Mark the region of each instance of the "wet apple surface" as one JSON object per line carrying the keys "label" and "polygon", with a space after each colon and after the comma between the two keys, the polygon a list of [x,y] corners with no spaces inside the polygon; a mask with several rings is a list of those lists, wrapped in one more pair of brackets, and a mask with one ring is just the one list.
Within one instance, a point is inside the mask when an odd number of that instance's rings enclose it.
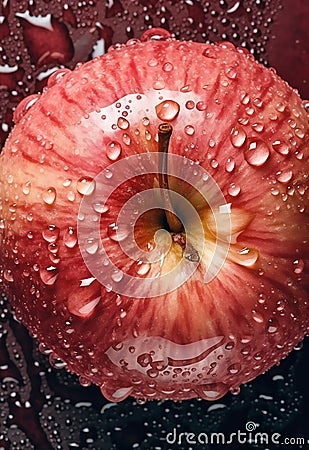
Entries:
{"label": "wet apple surface", "polygon": [[[45,362],[38,353],[36,349],[32,350],[32,344],[20,325],[12,318],[9,322],[5,322],[4,329],[9,329],[9,335],[3,334],[2,351],[4,364],[1,368],[4,390],[4,399],[11,392],[9,407],[11,413],[10,420],[7,425],[18,424],[20,430],[24,430],[26,434],[10,430],[10,439],[16,442],[21,440],[23,448],[32,448],[33,444],[40,448],[51,448],[55,445],[61,445],[56,433],[53,438],[50,433],[50,428],[59,423],[61,424],[60,436],[71,436],[64,441],[76,447],[78,441],[83,448],[130,448],[135,440],[143,441],[147,448],[146,430],[150,431],[157,436],[158,432],[149,428],[139,416],[137,419],[135,410],[135,419],[132,423],[130,419],[131,407],[131,401],[127,401],[125,408],[117,407],[117,413],[111,409],[103,408],[105,420],[109,420],[110,426],[105,423],[98,427],[101,419],[95,411],[103,407],[104,399],[98,400],[95,388],[77,388],[74,384],[74,378],[62,371],[53,374],[50,369],[46,369],[46,380],[42,378],[42,372]],[[302,398],[297,395],[297,389],[305,385],[303,378],[303,370],[300,371],[294,363],[305,355],[298,352],[287,359],[293,363],[289,368],[288,362],[281,364],[281,369],[275,368],[264,377],[264,383],[260,384],[262,395],[258,401],[256,392],[251,391],[251,384],[243,392],[247,402],[254,399],[257,406],[256,411],[249,411],[242,409],[242,417],[254,417],[259,421],[259,408],[267,412],[267,426],[271,429],[272,418],[278,417],[282,427],[287,426],[292,417],[297,417],[296,409],[301,408]],[[187,403],[188,409],[183,404],[180,413],[190,415],[190,408],[195,404],[196,418],[201,414],[201,424],[205,423],[205,417],[212,421],[219,423],[227,419],[227,412],[239,407],[239,402],[244,395],[233,398],[226,396],[224,401],[214,405],[217,411],[208,412],[206,407],[207,403]],[[59,230],[47,227],[44,234],[50,248],[56,254],[57,252],[54,240]],[[63,235],[69,249],[76,245],[76,237],[75,230],[69,226]],[[111,157],[110,161],[117,160],[122,150],[117,143],[111,142],[107,151]],[[61,368],[64,364],[42,344],[40,348],[44,353],[49,354],[52,365]],[[113,423],[120,423],[116,417],[119,413],[126,419],[122,421],[123,432],[115,432]],[[168,409],[177,411],[177,405],[166,403],[159,416],[169,415]],[[293,433],[298,428],[300,436],[305,428],[300,425],[304,422],[296,420],[290,429]],[[143,414],[147,417],[153,417],[153,409],[148,406],[142,408]],[[32,388],[31,392],[25,391],[22,385],[29,376]],[[141,365],[154,361],[153,355],[138,359]],[[235,161],[229,158],[226,164],[227,170],[235,171]],[[54,193],[50,186],[45,197],[47,204],[52,200]],[[21,384],[21,397],[17,394],[21,402],[15,398],[16,383]],[[239,188],[236,184],[230,187],[230,192],[240,196]],[[290,172],[277,177],[284,182],[289,182]],[[88,422],[83,420],[80,413],[87,411],[87,416],[92,408]],[[51,415],[47,420],[47,415],[39,413],[42,409],[45,400],[44,409],[50,411]],[[24,194],[31,190],[32,185],[27,182],[23,188]],[[71,399],[70,405],[58,401],[58,397]],[[275,404],[269,405],[271,395],[278,401],[278,409]],[[109,430],[107,438],[100,433],[99,428]],[[134,436],[130,436],[127,426],[134,426]],[[85,177],[81,177],[80,183],[81,191],[85,186]],[[147,273],[147,265],[139,268],[142,275]],[[7,320],[5,303],[1,320]],[[5,437],[2,444],[8,449],[9,441]],[[36,364],[32,367],[30,356],[32,352]],[[96,209],[102,213],[103,206],[98,202]],[[52,280],[55,274],[47,272],[48,280]],[[258,364],[262,355],[256,354],[254,358]],[[23,362],[23,353],[28,363],[19,363],[20,355]],[[285,413],[279,408],[279,403],[285,404]],[[85,386],[89,384],[88,380],[81,378],[81,382]],[[243,355],[248,354],[250,348],[243,348]],[[281,387],[286,383],[284,388],[285,394],[282,398]],[[195,426],[194,430],[205,431],[204,427],[200,428]],[[62,424],[64,415],[68,418],[66,424]],[[85,316],[90,311],[86,309],[81,309]],[[14,335],[19,337],[16,345],[14,343]],[[72,428],[68,429],[73,423],[76,425],[74,433]],[[41,376],[37,375],[39,364],[41,369]],[[165,417],[171,427],[174,422]],[[235,417],[234,428],[239,424]],[[72,402],[76,402],[76,408],[71,407]],[[295,270],[303,271],[302,265]],[[287,148],[282,146],[283,155]],[[90,427],[82,427],[86,422]],[[258,380],[254,386],[260,386]],[[26,397],[31,402],[25,403]],[[57,254],[53,260],[57,261]],[[131,350],[125,348],[123,352]],[[121,440],[124,435],[126,441]],[[73,198],[71,191],[69,197]],[[70,184],[67,179],[65,184]],[[263,423],[266,426],[264,416]],[[80,430],[81,435],[76,434]],[[111,232],[117,231],[112,228]],[[177,354],[177,345],[175,349]]]}
{"label": "wet apple surface", "polygon": [[[186,399],[194,397],[215,400],[265,371],[289,353],[305,335],[308,325],[307,223],[306,219],[308,171],[308,111],[299,96],[272,71],[257,63],[247,51],[225,42],[217,45],[174,41],[165,30],[152,29],[135,39],[74,70],[53,74],[42,95],[20,103],[15,112],[16,126],[7,141],[1,156],[1,194],[2,228],[1,269],[4,290],[14,306],[17,317],[73,371],[91,383],[99,385],[104,396],[111,401],[119,401],[131,395],[139,399]],[[169,142],[160,139],[165,128]],[[163,228],[162,213],[168,226]]]}

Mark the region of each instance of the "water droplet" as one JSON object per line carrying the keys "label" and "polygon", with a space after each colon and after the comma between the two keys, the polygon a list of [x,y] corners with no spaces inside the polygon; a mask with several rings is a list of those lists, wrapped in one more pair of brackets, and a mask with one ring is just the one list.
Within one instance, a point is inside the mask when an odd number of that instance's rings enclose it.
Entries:
{"label": "water droplet", "polygon": [[196,108],[199,111],[204,111],[206,109],[206,105],[203,101],[199,101],[198,103],[197,101]]}
{"label": "water droplet", "polygon": [[86,252],[91,255],[94,255],[97,251],[99,247],[99,243],[97,239],[92,238],[88,238],[87,240],[86,247]]}
{"label": "water droplet", "polygon": [[111,161],[115,161],[120,157],[122,150],[121,144],[116,141],[111,141],[107,146],[106,152],[107,156]]}
{"label": "water droplet", "polygon": [[104,203],[97,202],[99,203],[94,203],[93,206],[94,211],[100,214],[104,214],[105,213],[109,210],[109,206]]}
{"label": "water droplet", "polygon": [[190,100],[188,100],[185,105],[188,110],[190,110],[194,109],[195,105],[194,101]]}
{"label": "water droplet", "polygon": [[211,167],[215,169],[218,168],[219,164],[217,160],[213,159],[212,159],[210,163]]}
{"label": "water droplet", "polygon": [[304,130],[300,129],[301,128],[296,128],[294,132],[297,137],[301,139],[303,139],[305,135],[305,134]]}
{"label": "water droplet", "polygon": [[228,194],[234,197],[235,197],[239,194],[241,190],[239,186],[234,183],[231,183],[228,189]]}
{"label": "water droplet", "polygon": [[78,313],[83,316],[89,316],[94,310],[101,300],[101,297],[97,297],[81,307],[81,308],[78,309]]}
{"label": "water droplet", "polygon": [[174,68],[173,64],[168,62],[164,64],[163,67],[163,71],[166,72],[171,72]]}
{"label": "water droplet", "polygon": [[234,159],[230,157],[230,158],[227,159],[225,167],[225,170],[230,173],[233,171],[235,167],[235,163]]}
{"label": "water droplet", "polygon": [[109,389],[104,386],[106,385],[102,385],[100,389],[105,398],[106,398],[110,401],[115,402],[121,402],[131,394],[133,390],[133,386],[119,388],[116,390]]}
{"label": "water droplet", "polygon": [[39,346],[39,351],[43,354],[48,355],[52,353],[52,350],[47,347],[46,344],[42,343],[40,343]]}
{"label": "water droplet", "polygon": [[157,80],[153,83],[153,89],[156,90],[163,90],[165,87],[165,83],[163,79],[162,78]]}
{"label": "water droplet", "polygon": [[4,279],[9,282],[14,282],[14,277],[12,271],[9,269],[5,269],[4,272]]}
{"label": "water droplet", "polygon": [[66,365],[66,363],[59,358],[54,352],[51,352],[49,355],[49,362],[52,367],[59,370],[64,368]]}
{"label": "water droplet", "polygon": [[65,179],[62,184],[64,187],[69,187],[71,185],[72,181],[71,179]]}
{"label": "water droplet", "polygon": [[180,89],[181,92],[183,93],[187,93],[192,91],[192,89],[191,85],[186,85],[181,88]]}
{"label": "water droplet", "polygon": [[57,268],[53,266],[49,266],[49,267],[40,269],[40,277],[44,284],[49,285],[53,285],[56,281],[58,277],[58,272]]}
{"label": "water droplet", "polygon": [[264,125],[261,123],[258,122],[251,125],[251,126],[254,130],[255,131],[259,133],[263,131],[264,129]]}
{"label": "water droplet", "polygon": [[301,274],[303,272],[305,265],[304,261],[302,259],[298,259],[293,261],[294,271],[295,274]]}
{"label": "water droplet", "polygon": [[249,142],[245,149],[244,154],[245,159],[249,165],[256,167],[259,167],[263,165],[267,160],[269,158],[270,152],[268,145],[263,141],[259,140],[254,140]]}
{"label": "water droplet", "polygon": [[195,132],[195,130],[194,126],[190,125],[186,125],[188,126],[185,126],[184,130],[187,135],[192,136]]}
{"label": "water droplet", "polygon": [[256,107],[261,108],[263,105],[263,101],[259,98],[255,98],[253,102]]}
{"label": "water droplet", "polygon": [[142,34],[141,39],[140,37],[141,42],[144,42],[152,40],[158,40],[162,41],[171,39],[171,34],[168,30],[161,28],[151,28]]}
{"label": "water droplet", "polygon": [[262,315],[255,310],[252,310],[252,316],[255,322],[259,323],[263,323],[264,319]]}
{"label": "water droplet", "polygon": [[43,201],[48,205],[52,205],[55,202],[57,194],[56,190],[54,187],[50,187],[45,191],[43,192],[42,197]]}
{"label": "water droplet", "polygon": [[241,102],[243,105],[247,105],[250,101],[250,98],[248,94],[246,93],[244,93],[241,97]]}
{"label": "water droplet", "polygon": [[276,178],[279,182],[283,183],[287,183],[292,179],[293,173],[291,170],[287,170],[283,171],[280,171],[276,173]]}
{"label": "water droplet", "polygon": [[225,72],[226,76],[230,79],[235,79],[237,77],[237,73],[235,68],[233,67],[230,67],[226,68]]}
{"label": "water droplet", "polygon": [[285,156],[286,155],[288,155],[290,150],[289,149],[289,145],[285,142],[278,140],[276,140],[272,145],[273,149],[278,153]]}
{"label": "water droplet", "polygon": [[215,400],[223,396],[228,390],[228,388],[226,384],[222,383],[213,383],[211,384],[205,384],[197,387],[195,390],[199,396],[201,398],[205,400]]}
{"label": "water droplet", "polygon": [[61,80],[63,76],[71,72],[71,70],[66,68],[61,68],[52,73],[49,77],[47,83],[47,85],[49,88],[56,84]]}
{"label": "water droplet", "polygon": [[142,122],[143,126],[147,127],[148,125],[149,127],[150,121],[148,117],[147,117],[143,117]]}
{"label": "water droplet", "polygon": [[60,230],[57,226],[53,225],[49,225],[42,233],[44,240],[50,243],[52,243],[56,242],[59,237],[60,231]]}
{"label": "water droplet", "polygon": [[110,239],[116,242],[121,242],[127,238],[130,232],[130,230],[127,225],[117,225],[114,223],[108,226],[108,235]]}
{"label": "water droplet", "polygon": [[277,108],[275,109],[279,112],[284,112],[285,110],[286,109],[284,104],[282,103],[278,103],[275,108]]}
{"label": "water droplet", "polygon": [[123,118],[124,117],[119,117],[117,121],[117,124],[118,128],[123,129],[121,130],[126,130],[128,129],[130,125],[127,119]]}
{"label": "water droplet", "polygon": [[40,96],[39,94],[32,94],[34,95],[30,95],[22,100],[17,106],[14,112],[14,122],[17,124],[21,119],[35,103],[39,100]]}
{"label": "water droplet", "polygon": [[111,276],[112,280],[116,282],[120,282],[122,280],[123,276],[123,272],[121,271],[116,269],[112,274]]}
{"label": "water droplet", "polygon": [[215,59],[217,58],[217,48],[213,45],[209,45],[204,51],[203,49],[202,55],[208,58]]}
{"label": "water droplet", "polygon": [[178,115],[180,110],[180,105],[176,102],[172,100],[165,100],[156,106],[155,108],[157,116],[160,120],[167,121],[171,121],[175,119]]}
{"label": "water droplet", "polygon": [[230,365],[227,370],[228,370],[229,373],[234,374],[238,373],[241,369],[241,365],[239,363],[235,363],[235,364]]}
{"label": "water droplet", "polygon": [[249,267],[253,266],[256,262],[259,256],[259,253],[257,249],[253,248],[244,247],[239,250],[235,251],[234,250],[232,245],[231,249],[230,258],[236,263],[245,267]]}
{"label": "water droplet", "polygon": [[143,263],[142,261],[138,261],[136,265],[136,273],[141,276],[145,276],[149,272],[151,265],[148,263]]}
{"label": "water droplet", "polygon": [[278,330],[279,325],[276,319],[270,319],[268,324],[267,329],[268,333],[273,334],[277,332]]}
{"label": "water droplet", "polygon": [[123,134],[123,135],[122,139],[124,144],[129,146],[131,142],[131,139],[129,135],[127,134]]}
{"label": "water droplet", "polygon": [[245,142],[247,137],[246,133],[243,129],[242,127],[236,125],[236,126],[232,128],[230,135],[230,139],[233,146],[237,148],[240,148]]}
{"label": "water droplet", "polygon": [[76,231],[70,226],[65,230],[63,238],[65,246],[69,248],[73,248],[76,245],[77,241],[77,236]]}
{"label": "water droplet", "polygon": [[23,185],[23,186],[22,190],[24,195],[29,195],[29,194],[31,190],[31,182],[29,181],[27,182]]}
{"label": "water droplet", "polygon": [[235,396],[240,394],[240,387],[236,386],[238,387],[233,387],[229,389],[230,393]]}
{"label": "water droplet", "polygon": [[82,376],[79,376],[79,382],[82,387],[87,387],[91,386],[92,382],[88,379]]}
{"label": "water droplet", "polygon": [[228,342],[225,346],[225,349],[230,350],[231,350],[235,347],[235,343],[232,341]]}
{"label": "water droplet", "polygon": [[77,185],[77,191],[82,195],[90,195],[94,192],[95,186],[95,180],[89,177],[82,177],[78,180]]}

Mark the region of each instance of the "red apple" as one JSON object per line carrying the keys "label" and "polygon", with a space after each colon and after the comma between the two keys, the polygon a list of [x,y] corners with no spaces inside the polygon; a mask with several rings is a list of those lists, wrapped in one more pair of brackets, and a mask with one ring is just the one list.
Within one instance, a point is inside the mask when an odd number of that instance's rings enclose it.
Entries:
{"label": "red apple", "polygon": [[308,331],[308,196],[308,113],[298,94],[276,75],[274,70],[263,67],[246,51],[224,42],[216,45],[173,41],[165,30],[152,29],[140,38],[112,48],[108,54],[70,70],[53,73],[43,94],[23,101],[15,112],[16,124],[0,157],[0,235],[1,241],[0,264],[2,284],[15,309],[16,315],[40,341],[42,347],[52,349],[51,360],[60,357],[70,370],[80,375],[83,384],[96,383],[109,400],[118,402],[129,395],[145,399],[185,399],[195,397],[215,399],[264,372],[287,355]]}

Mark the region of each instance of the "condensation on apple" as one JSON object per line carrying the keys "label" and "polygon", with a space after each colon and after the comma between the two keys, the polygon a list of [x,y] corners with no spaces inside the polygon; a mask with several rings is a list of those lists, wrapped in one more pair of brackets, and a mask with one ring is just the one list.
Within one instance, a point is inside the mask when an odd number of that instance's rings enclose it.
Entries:
{"label": "condensation on apple", "polygon": [[182,400],[197,397],[213,401],[261,374],[285,357],[308,332],[308,104],[272,70],[262,66],[244,49],[225,42],[216,45],[176,41],[163,29],[148,30],[142,37],[110,48],[107,54],[70,70],[62,69],[52,74],[42,94],[33,95],[22,101],[15,112],[15,125],[0,156],[0,280],[5,295],[10,299],[17,319],[22,321],[39,341],[41,351],[48,354],[52,365],[75,372],[84,386],[96,383],[109,401],[119,401],[130,395],[141,401],[152,399]]}

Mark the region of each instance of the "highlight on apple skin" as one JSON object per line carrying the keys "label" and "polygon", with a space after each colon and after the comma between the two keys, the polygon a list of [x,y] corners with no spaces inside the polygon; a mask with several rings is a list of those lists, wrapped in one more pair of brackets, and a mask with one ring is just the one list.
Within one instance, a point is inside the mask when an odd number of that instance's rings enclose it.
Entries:
{"label": "highlight on apple skin", "polygon": [[109,401],[120,401],[130,395],[138,399],[167,399],[180,400],[198,397],[213,401],[261,374],[285,357],[308,332],[309,322],[308,295],[308,104],[272,70],[261,66],[244,48],[235,48],[231,43],[205,44],[173,40],[166,30],[151,29],[140,38],[110,48],[107,54],[70,70],[62,69],[52,74],[43,92],[23,100],[15,112],[16,125],[6,143],[0,158],[0,279],[2,288],[14,307],[16,318],[22,321],[39,341],[41,350],[49,354],[52,365],[60,365],[79,375],[82,385],[97,384]]}

